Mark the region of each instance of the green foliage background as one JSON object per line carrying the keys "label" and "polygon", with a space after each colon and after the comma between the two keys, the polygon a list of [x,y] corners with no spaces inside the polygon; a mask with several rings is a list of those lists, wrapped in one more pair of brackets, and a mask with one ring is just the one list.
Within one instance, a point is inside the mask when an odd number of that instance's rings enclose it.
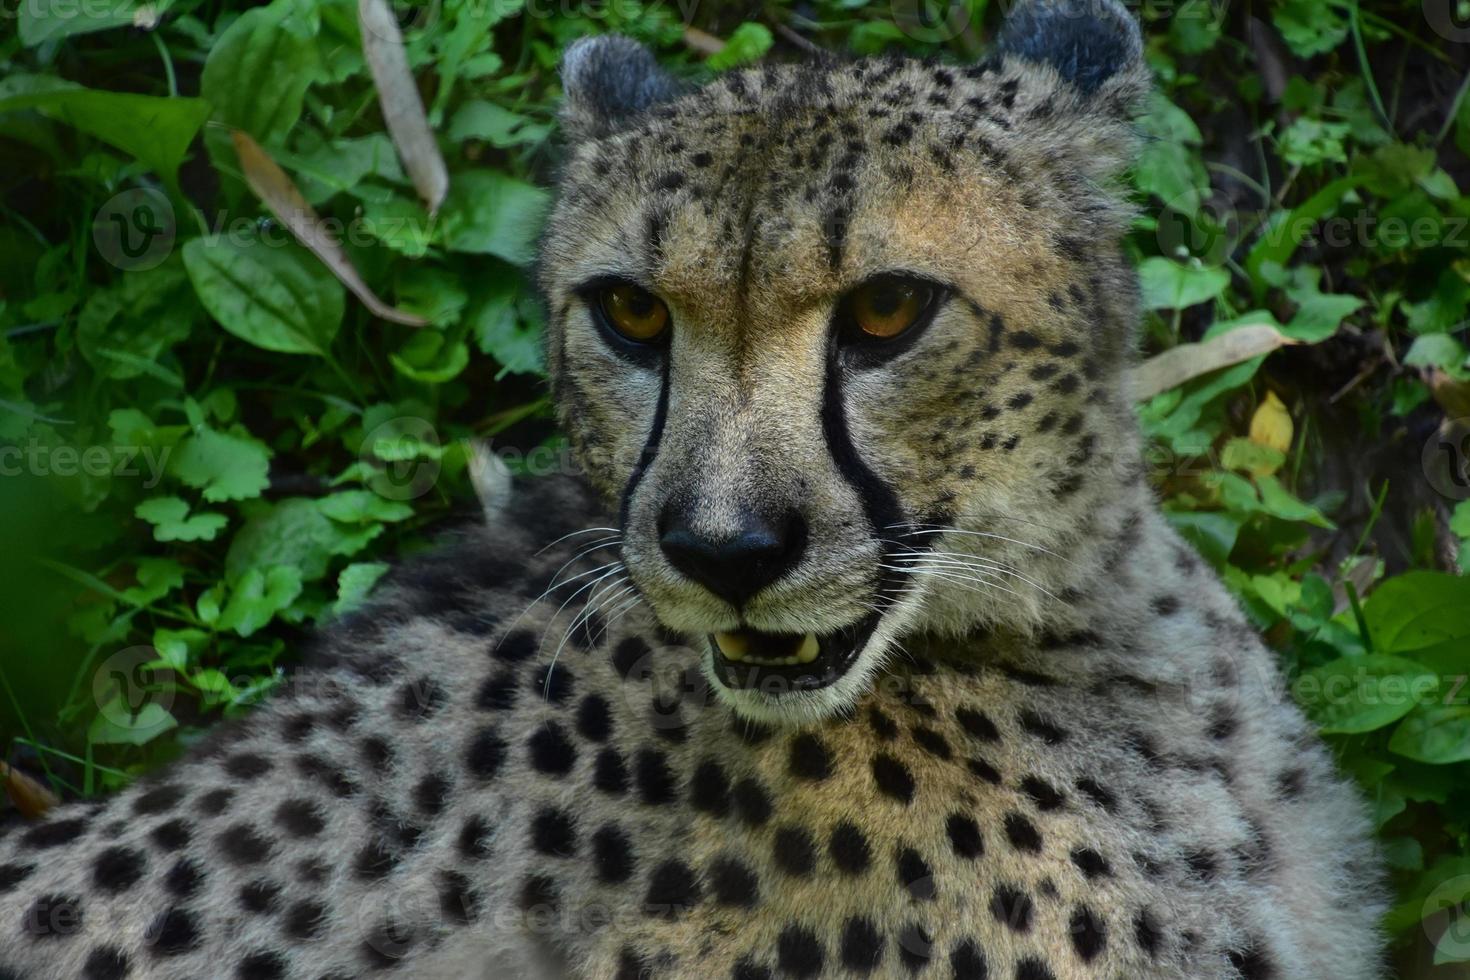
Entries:
{"label": "green foliage background", "polygon": [[[554,165],[558,52],[575,37],[614,29],[648,41],[673,68],[696,80],[756,59],[901,50],[964,62],[976,58],[1004,12],[996,4],[828,0],[694,5],[655,4],[446,0],[402,9],[408,57],[451,174],[449,198],[433,217],[421,206],[388,138],[362,52],[353,2],[278,0],[265,6],[210,0],[89,8],[57,0],[12,5],[0,46],[0,511],[0,751],[68,796],[100,793],[173,756],[219,718],[244,710],[281,679],[306,628],[357,603],[395,557],[422,546],[442,519],[473,507],[467,460],[471,439],[559,458],[540,375],[539,316],[526,271]],[[1131,180],[1141,214],[1130,242],[1145,285],[1145,355],[1266,324],[1296,344],[1189,380],[1139,405],[1154,447],[1153,472],[1171,517],[1224,576],[1281,657],[1293,690],[1372,801],[1399,900],[1389,918],[1404,976],[1438,975],[1431,963],[1470,960],[1443,911],[1470,896],[1470,508],[1435,455],[1446,420],[1470,416],[1469,302],[1470,56],[1451,0],[1271,0],[1250,5],[1181,0],[1139,10],[1162,91],[1140,123],[1150,138]],[[378,296],[431,322],[421,331],[375,318],[270,216],[245,186],[229,131],[250,133],[341,233],[349,257]],[[170,211],[160,252],[137,259],[116,229]],[[143,711],[128,680],[150,687]]]}

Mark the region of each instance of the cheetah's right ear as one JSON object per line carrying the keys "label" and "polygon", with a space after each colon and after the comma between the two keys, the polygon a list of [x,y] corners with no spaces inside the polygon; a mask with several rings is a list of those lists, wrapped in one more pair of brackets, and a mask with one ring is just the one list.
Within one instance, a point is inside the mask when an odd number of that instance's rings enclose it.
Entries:
{"label": "cheetah's right ear", "polygon": [[564,97],[559,117],[564,133],[573,142],[604,137],[624,129],[651,107],[674,98],[683,91],[678,82],[664,71],[647,48],[632,39],[619,35],[607,34],[577,40],[565,50],[561,63]]}
{"label": "cheetah's right ear", "polygon": [[[1005,19],[995,50],[1002,55],[1013,55],[1031,63],[1048,67],[1087,98],[1106,88],[1134,89],[1147,82],[1147,74],[1142,61],[1143,43],[1137,22],[1119,0],[1021,0]],[[1123,91],[1124,101],[1136,93]]]}

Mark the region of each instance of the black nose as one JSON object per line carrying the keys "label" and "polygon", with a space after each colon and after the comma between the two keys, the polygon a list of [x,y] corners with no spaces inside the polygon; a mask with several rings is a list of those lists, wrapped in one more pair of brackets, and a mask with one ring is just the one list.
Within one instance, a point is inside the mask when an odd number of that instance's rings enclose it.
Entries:
{"label": "black nose", "polygon": [[693,529],[689,509],[672,503],[665,507],[659,523],[661,548],[670,563],[683,574],[738,608],[796,565],[805,547],[807,533],[805,522],[797,512],[791,511],[773,519],[747,514],[738,533],[725,537],[712,537]]}

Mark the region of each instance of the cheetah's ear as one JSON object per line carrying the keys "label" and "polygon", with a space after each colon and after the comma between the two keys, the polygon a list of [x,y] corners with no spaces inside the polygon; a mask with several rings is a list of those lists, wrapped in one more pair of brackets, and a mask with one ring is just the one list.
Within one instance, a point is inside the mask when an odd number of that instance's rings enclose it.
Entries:
{"label": "cheetah's ear", "polygon": [[[1142,61],[1143,44],[1137,22],[1119,0],[1022,0],[1005,20],[995,49],[998,55],[1012,55],[1033,63],[1047,65],[1086,96],[1092,96],[1114,79],[1114,88],[1140,89],[1147,84]],[[1121,93],[1126,100],[1139,93],[1127,91]]]}
{"label": "cheetah's ear", "polygon": [[572,142],[600,138],[622,130],[648,109],[679,95],[682,89],[678,82],[659,67],[653,55],[646,47],[627,37],[610,34],[580,39],[566,49],[561,63],[564,97],[560,115],[563,131]]}

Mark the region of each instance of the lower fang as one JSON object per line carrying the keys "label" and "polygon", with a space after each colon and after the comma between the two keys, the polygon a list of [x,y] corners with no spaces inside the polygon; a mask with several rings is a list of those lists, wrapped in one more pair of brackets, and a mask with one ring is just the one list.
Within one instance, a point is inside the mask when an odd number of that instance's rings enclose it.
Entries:
{"label": "lower fang", "polygon": [[816,660],[821,649],[816,635],[807,633],[793,660],[798,663],[810,663]]}

